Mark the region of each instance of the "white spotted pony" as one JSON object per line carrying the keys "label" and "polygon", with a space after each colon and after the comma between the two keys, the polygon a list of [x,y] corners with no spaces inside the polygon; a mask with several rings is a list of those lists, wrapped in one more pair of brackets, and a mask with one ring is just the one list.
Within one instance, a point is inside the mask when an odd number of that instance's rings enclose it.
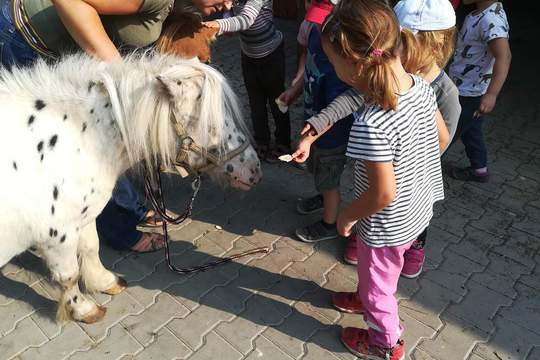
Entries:
{"label": "white spotted pony", "polygon": [[262,175],[258,158],[249,141],[233,91],[219,72],[197,61],[185,60],[169,55],[148,53],[128,55],[122,63],[108,65],[85,55],[70,56],[53,65],[40,61],[27,69],[0,70],[0,117],[3,129],[0,135],[0,165],[2,176],[0,180],[0,268],[17,255],[32,247],[37,248],[50,270],[53,280],[58,281],[63,288],[58,311],[59,317],[90,323],[103,318],[105,310],[80,293],[79,280],[86,290],[117,294],[126,287],[125,281],[103,267],[98,254],[99,246],[95,221],[109,199],[118,177],[130,167],[142,163],[150,170],[155,170],[158,162],[166,166],[174,165],[177,153],[183,148],[182,159],[191,169],[204,171],[221,183],[247,189],[259,182]]}

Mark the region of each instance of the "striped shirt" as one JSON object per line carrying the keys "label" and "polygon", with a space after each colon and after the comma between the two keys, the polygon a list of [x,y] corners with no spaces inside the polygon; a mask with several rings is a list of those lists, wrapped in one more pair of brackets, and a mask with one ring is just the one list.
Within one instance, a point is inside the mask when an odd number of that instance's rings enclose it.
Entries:
{"label": "striped shirt", "polygon": [[368,217],[360,219],[356,226],[356,231],[367,245],[374,247],[399,246],[414,240],[428,226],[433,214],[433,203],[444,198],[444,193],[441,168],[438,135],[435,114],[437,107],[434,92],[430,85],[419,77],[413,75],[414,85],[404,94],[399,96],[398,111],[384,110],[376,105],[367,105],[362,112],[357,114],[350,135],[347,152],[347,156],[356,159],[354,170],[355,196],[358,197],[370,187],[363,160],[375,162],[392,162],[394,169],[397,190],[395,199],[384,209]]}
{"label": "striped shirt", "polygon": [[251,58],[262,58],[272,53],[279,47],[283,40],[283,34],[275,27],[273,19],[273,4],[272,0],[236,0],[233,8],[234,13],[239,15],[228,18],[216,20],[220,26],[219,34],[231,32],[240,32],[241,48],[244,54]]}

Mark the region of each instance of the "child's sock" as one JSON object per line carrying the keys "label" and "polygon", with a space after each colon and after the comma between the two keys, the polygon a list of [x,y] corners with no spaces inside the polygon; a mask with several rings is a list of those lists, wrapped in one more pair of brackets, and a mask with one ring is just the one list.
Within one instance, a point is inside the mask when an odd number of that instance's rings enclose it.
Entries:
{"label": "child's sock", "polygon": [[336,223],[328,224],[330,223],[328,223],[323,220],[321,220],[321,222],[323,225],[327,230],[331,230],[336,228]]}
{"label": "child's sock", "polygon": [[488,171],[487,167],[483,167],[483,168],[474,169],[476,175],[486,175]]}

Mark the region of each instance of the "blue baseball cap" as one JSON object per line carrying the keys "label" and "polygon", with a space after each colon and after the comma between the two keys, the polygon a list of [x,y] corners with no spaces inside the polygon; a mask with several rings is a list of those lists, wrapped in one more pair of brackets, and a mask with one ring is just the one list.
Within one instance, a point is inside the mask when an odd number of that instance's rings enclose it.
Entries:
{"label": "blue baseball cap", "polygon": [[449,0],[401,0],[395,5],[394,10],[401,26],[410,30],[414,33],[421,31],[436,31],[449,29],[456,25],[456,17],[454,9]]}

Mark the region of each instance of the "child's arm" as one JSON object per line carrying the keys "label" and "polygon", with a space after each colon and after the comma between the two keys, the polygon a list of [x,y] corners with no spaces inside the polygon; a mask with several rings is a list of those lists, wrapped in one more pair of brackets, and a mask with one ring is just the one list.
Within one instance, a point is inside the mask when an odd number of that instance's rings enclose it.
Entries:
{"label": "child's arm", "polygon": [[493,39],[488,43],[489,51],[491,52],[495,59],[491,81],[486,92],[482,97],[478,111],[479,115],[490,113],[493,109],[496,103],[497,97],[501,90],[507,77],[512,57],[508,39],[507,37]]}
{"label": "child's arm", "polygon": [[295,77],[292,82],[291,86],[279,95],[278,99],[288,106],[291,104],[302,94],[304,82],[303,83],[304,72],[306,60],[306,49],[299,44],[299,56],[297,73]]}
{"label": "child's arm", "polygon": [[224,19],[216,19],[218,20],[202,23],[206,26],[219,28],[218,36],[224,33],[238,32],[249,29],[253,24],[258,16],[264,4],[264,0],[248,0],[240,13],[236,16]]}
{"label": "child's arm", "polygon": [[311,145],[319,138],[332,128],[332,126],[340,120],[359,110],[364,104],[363,98],[355,89],[351,88],[336,98],[324,109],[318,114],[307,120],[305,125],[301,132],[302,138],[298,144],[296,151],[292,154],[294,161],[301,163],[305,162],[309,157]]}
{"label": "child's arm", "polygon": [[450,142],[450,135],[447,128],[444,120],[439,110],[437,110],[435,115],[438,133],[439,142],[439,146],[441,154],[445,151],[447,147]]}
{"label": "child's arm", "polygon": [[364,102],[362,95],[357,91],[353,87],[334,99],[327,107],[320,111],[320,113],[312,117],[305,122],[307,122],[306,127],[302,130],[302,134],[304,134],[312,129],[318,134],[322,135],[336,123],[340,120],[350,115],[354,112],[359,110],[363,106]]}
{"label": "child's arm", "polygon": [[360,219],[365,218],[378,212],[385,208],[395,199],[396,193],[396,185],[394,169],[392,162],[376,162],[363,160],[363,162],[367,173],[369,185],[368,189],[339,213],[337,220],[337,228],[339,233],[343,236],[349,236],[355,223]]}

